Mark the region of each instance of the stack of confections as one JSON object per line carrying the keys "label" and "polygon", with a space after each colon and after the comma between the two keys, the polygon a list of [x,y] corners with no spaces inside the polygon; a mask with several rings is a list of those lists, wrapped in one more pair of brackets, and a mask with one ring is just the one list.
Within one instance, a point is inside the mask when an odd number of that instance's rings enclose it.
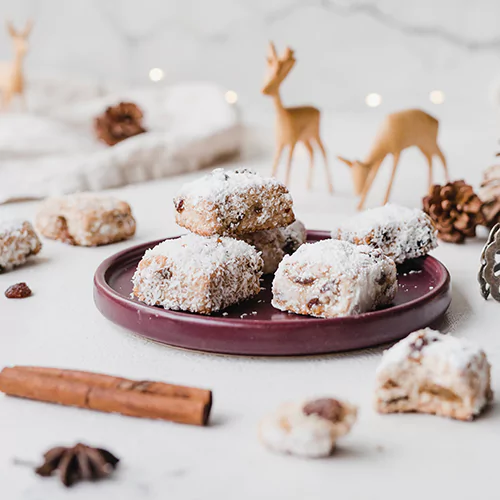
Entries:
{"label": "stack of confections", "polygon": [[140,300],[150,305],[158,305],[168,309],[208,314],[219,311],[258,294],[260,290],[260,278],[263,273],[273,273],[286,253],[294,252],[305,240],[305,230],[302,224],[295,221],[291,197],[285,185],[273,178],[265,178],[249,170],[226,171],[222,169],[216,169],[211,173],[183,186],[174,200],[177,223],[192,233],[179,238],[167,240],[146,252],[133,278],[133,294]]}

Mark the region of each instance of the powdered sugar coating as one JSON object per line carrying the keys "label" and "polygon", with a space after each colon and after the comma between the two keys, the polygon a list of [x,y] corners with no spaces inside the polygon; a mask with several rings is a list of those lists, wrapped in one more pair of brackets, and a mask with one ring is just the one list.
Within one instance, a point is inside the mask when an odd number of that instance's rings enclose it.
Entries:
{"label": "powdered sugar coating", "polygon": [[297,250],[302,244],[306,242],[306,230],[303,223],[297,220],[293,223],[285,228],[278,228],[241,235],[237,237],[253,246],[260,252],[264,262],[263,274],[269,274],[274,273],[282,259],[287,254],[291,254]]}
{"label": "powdered sugar coating", "polygon": [[412,333],[385,352],[377,373],[376,405],[380,412],[417,411],[442,415],[460,419],[468,420],[479,414],[491,398],[492,394],[490,384],[490,366],[484,352],[477,346],[467,340],[459,339],[427,328]]}
{"label": "powdered sugar coating", "polygon": [[224,235],[234,235],[248,233],[286,226],[292,223],[295,219],[292,207],[292,199],[285,185],[273,178],[265,178],[254,172],[247,170],[226,171],[220,168],[214,170],[209,174],[189,183],[184,185],[174,199],[174,204],[176,211],[176,222],[181,226],[195,233],[206,236],[217,234]]}
{"label": "powdered sugar coating", "polygon": [[36,255],[41,249],[42,245],[31,224],[27,221],[2,221],[0,224],[0,272],[4,271],[8,271],[17,266],[24,264],[30,255]]}
{"label": "powdered sugar coating", "polygon": [[208,314],[218,311],[259,293],[263,262],[258,252],[251,246],[242,241],[223,237],[206,237],[190,234],[177,239],[167,240],[146,252],[133,277],[133,295],[148,305],[158,305],[167,309],[187,311]]}
{"label": "powdered sugar coating", "polygon": [[308,401],[281,404],[275,411],[263,418],[259,425],[259,436],[264,445],[273,451],[311,458],[317,458],[329,456],[332,452],[338,438],[348,433],[356,420],[357,408],[345,402],[341,402],[343,409],[343,418],[336,423],[314,414],[305,414],[304,409]]}
{"label": "powdered sugar coating", "polygon": [[393,261],[383,255],[381,251],[367,246],[359,246],[346,242],[334,240],[324,240],[314,243],[302,245],[293,255],[284,257],[276,272],[273,284],[273,306],[281,310],[319,317],[335,317],[353,315],[373,310],[378,307],[392,303],[397,291],[396,267]]}
{"label": "powdered sugar coating", "polygon": [[422,256],[426,254],[437,246],[437,233],[430,218],[423,211],[386,203],[384,206],[368,210],[348,219],[337,228],[332,231],[332,238],[351,242],[357,244],[366,244],[382,250],[385,255],[391,258],[398,264],[410,259]]}
{"label": "powdered sugar coating", "polygon": [[129,238],[135,234],[136,224],[131,212],[130,206],[125,202],[110,196],[92,193],[78,193],[61,197],[47,199],[41,206],[37,215],[36,222],[37,229],[48,238],[59,240],[75,245],[92,246],[107,244]]}

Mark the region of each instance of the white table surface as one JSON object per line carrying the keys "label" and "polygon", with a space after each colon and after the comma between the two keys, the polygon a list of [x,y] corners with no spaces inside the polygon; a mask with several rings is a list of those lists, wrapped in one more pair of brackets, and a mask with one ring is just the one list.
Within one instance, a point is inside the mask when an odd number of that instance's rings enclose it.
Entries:
{"label": "white table surface", "polygon": [[[139,226],[134,240],[98,248],[79,248],[45,240],[42,252],[26,266],[0,276],[0,366],[19,364],[45,365],[97,371],[140,379],[153,379],[213,389],[214,401],[211,425],[203,428],[111,415],[0,396],[0,498],[10,500],[110,499],[254,499],[258,498],[321,499],[343,499],[498,498],[498,459],[500,446],[500,412],[498,403],[476,422],[465,423],[424,415],[377,415],[372,408],[374,373],[381,356],[382,347],[345,354],[300,358],[250,358],[209,355],[173,349],[137,337],[107,321],[95,308],[92,297],[92,278],[97,265],[106,257],[129,246],[181,232],[174,224],[171,200],[176,188],[194,174],[120,189],[115,192],[131,203]],[[330,394],[360,405],[359,420],[350,435],[341,442],[333,457],[323,460],[307,460],[271,454],[256,439],[256,426],[261,416],[284,400]],[[481,299],[476,281],[479,256],[486,234],[462,246],[442,244],[433,254],[449,268],[453,283],[453,301],[440,329],[475,341],[485,349],[493,366],[493,389],[500,392],[500,304]],[[81,484],[67,492],[56,479],[39,479],[28,466],[15,465],[15,459],[38,463],[44,450],[58,444],[73,444],[79,441],[108,448],[122,459],[114,478],[98,484]],[[303,192],[307,158],[301,150],[296,158],[292,188],[297,214],[309,228],[325,229],[354,211],[355,200],[346,167],[332,161],[337,190],[334,198],[326,195],[320,163],[316,175],[316,189],[310,193]],[[450,119],[442,140],[454,176],[478,182],[482,168],[490,162],[496,139],[495,130],[479,121],[478,130]],[[424,159],[410,150],[403,158],[392,200],[416,207],[426,188],[427,172]],[[351,154],[373,134],[372,118],[344,117],[333,122],[326,137],[332,153]],[[0,218],[25,217],[33,220],[37,202],[0,206]],[[8,301],[2,291],[19,280],[28,282],[35,294],[27,300]],[[243,160],[230,165],[268,171],[270,159]],[[369,201],[372,206],[380,201],[389,166],[385,167]]]}

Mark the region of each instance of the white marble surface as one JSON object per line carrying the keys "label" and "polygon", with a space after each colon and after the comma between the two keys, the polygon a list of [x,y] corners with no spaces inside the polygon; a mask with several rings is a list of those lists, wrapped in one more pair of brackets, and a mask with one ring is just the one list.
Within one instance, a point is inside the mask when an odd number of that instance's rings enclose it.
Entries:
{"label": "white marble surface", "polygon": [[[489,107],[489,89],[499,73],[500,38],[497,19],[500,14],[500,4],[494,0],[422,0],[418,2],[390,0],[160,0],[81,0],[70,4],[65,0],[0,0],[1,18],[11,18],[21,25],[29,15],[36,20],[26,65],[29,74],[58,71],[88,77],[144,84],[152,67],[162,68],[168,83],[190,80],[210,80],[237,91],[241,102],[255,110],[270,109],[271,104],[259,95],[265,68],[266,41],[273,38],[281,48],[287,43],[296,49],[298,63],[283,88],[285,101],[294,104],[310,101],[324,109],[359,110],[364,108],[364,98],[370,91],[382,94],[384,110],[415,105],[429,105],[428,93],[438,88],[446,93],[445,107]],[[0,29],[0,61],[12,53],[6,30]]]}
{"label": "white marble surface", "polygon": [[[379,348],[338,355],[283,359],[227,357],[184,352],[145,341],[106,321],[95,308],[92,297],[92,276],[99,263],[108,256],[131,245],[178,233],[170,203],[174,191],[193,174],[120,189],[115,192],[132,203],[139,230],[133,241],[94,249],[77,248],[46,240],[42,253],[28,266],[0,276],[0,292],[14,282],[27,281],[35,293],[25,301],[9,301],[0,295],[0,366],[18,364],[49,365],[100,371],[141,379],[156,379],[211,388],[214,392],[213,420],[207,429],[123,417],[0,397],[0,481],[2,498],[28,500],[96,499],[209,499],[232,498],[344,499],[363,500],[374,498],[394,499],[451,498],[455,500],[498,499],[497,463],[500,438],[500,407],[498,403],[476,422],[466,423],[422,415],[377,415],[372,408],[374,372],[383,351]],[[262,415],[283,400],[326,394],[346,398],[360,406],[360,420],[331,459],[312,461],[276,455],[265,450],[257,441],[256,424]],[[485,349],[493,365],[493,389],[500,392],[500,339],[498,335],[499,304],[481,299],[476,281],[479,256],[485,235],[460,247],[443,243],[434,253],[450,270],[453,281],[453,302],[440,329],[477,342]],[[98,484],[83,484],[68,492],[54,480],[37,478],[29,467],[13,464],[14,458],[36,463],[47,448],[58,443],[70,444],[80,440],[109,448],[123,459],[114,479]],[[302,192],[308,158],[300,149],[294,167],[292,190],[298,215],[309,228],[326,228],[353,211],[355,203],[346,167],[333,163],[337,194],[328,197],[318,170],[314,192]],[[454,177],[466,174],[474,183],[479,179],[481,167],[489,161],[495,141],[494,118],[486,115],[474,119],[475,128],[451,115],[443,119],[442,143]],[[366,141],[373,133],[376,115],[337,114],[328,117],[324,133],[330,153],[342,152],[347,155],[368,147]],[[393,200],[416,207],[426,185],[425,160],[410,150],[403,156]],[[0,217],[34,217],[36,202],[0,206]],[[386,164],[369,202],[372,206],[380,199],[390,166]],[[269,158],[247,159],[236,164],[269,171]]]}

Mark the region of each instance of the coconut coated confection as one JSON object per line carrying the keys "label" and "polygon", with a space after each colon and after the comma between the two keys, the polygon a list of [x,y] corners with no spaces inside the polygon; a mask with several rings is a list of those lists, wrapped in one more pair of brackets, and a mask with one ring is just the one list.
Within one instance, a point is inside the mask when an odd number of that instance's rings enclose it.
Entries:
{"label": "coconut coated confection", "polygon": [[263,263],[259,254],[253,247],[242,241],[225,237],[206,237],[190,234],[179,238],[166,240],[144,254],[133,277],[133,295],[141,301],[149,305],[160,306],[168,309],[207,314],[225,309],[229,306],[259,294]]}
{"label": "coconut coated confection", "polygon": [[288,226],[295,220],[292,204],[292,199],[285,185],[271,177],[263,177],[256,173],[248,170],[241,170],[229,171],[220,168],[214,170],[209,174],[184,185],[174,200],[176,223],[194,233],[205,236],[216,235],[231,236]]}
{"label": "coconut coated confection", "polygon": [[478,415],[492,398],[490,375],[490,365],[484,352],[471,342],[448,335],[427,328],[412,333],[385,352],[377,372],[375,398],[376,409],[382,413],[405,412],[419,412],[440,415],[462,420],[471,420]]}
{"label": "coconut coated confection", "polygon": [[280,310],[317,317],[328,318],[361,314],[393,302],[397,289],[396,266],[392,260],[384,256],[382,252],[367,246],[359,246],[347,242],[334,240],[325,240],[314,243],[302,245],[293,255],[284,257],[275,274],[273,285],[273,296],[272,305]]}
{"label": "coconut coated confection", "polygon": [[387,204],[381,207],[367,210],[348,219],[332,231],[332,238],[350,242],[356,244],[368,245],[379,249],[398,264],[410,259],[423,256],[433,249],[437,247],[437,240],[436,231],[429,216],[422,211],[392,204]]}
{"label": "coconut coated confection", "polygon": [[10,270],[25,263],[30,256],[38,254],[42,247],[42,245],[30,222],[26,221],[4,221],[0,223],[0,272]]}
{"label": "coconut coated confection", "polygon": [[130,238],[135,234],[136,224],[129,205],[125,202],[110,196],[92,193],[79,193],[60,197],[49,198],[43,202],[37,214],[36,221],[37,230],[44,236],[48,238],[61,241],[72,245],[87,246],[97,246],[112,243]]}

